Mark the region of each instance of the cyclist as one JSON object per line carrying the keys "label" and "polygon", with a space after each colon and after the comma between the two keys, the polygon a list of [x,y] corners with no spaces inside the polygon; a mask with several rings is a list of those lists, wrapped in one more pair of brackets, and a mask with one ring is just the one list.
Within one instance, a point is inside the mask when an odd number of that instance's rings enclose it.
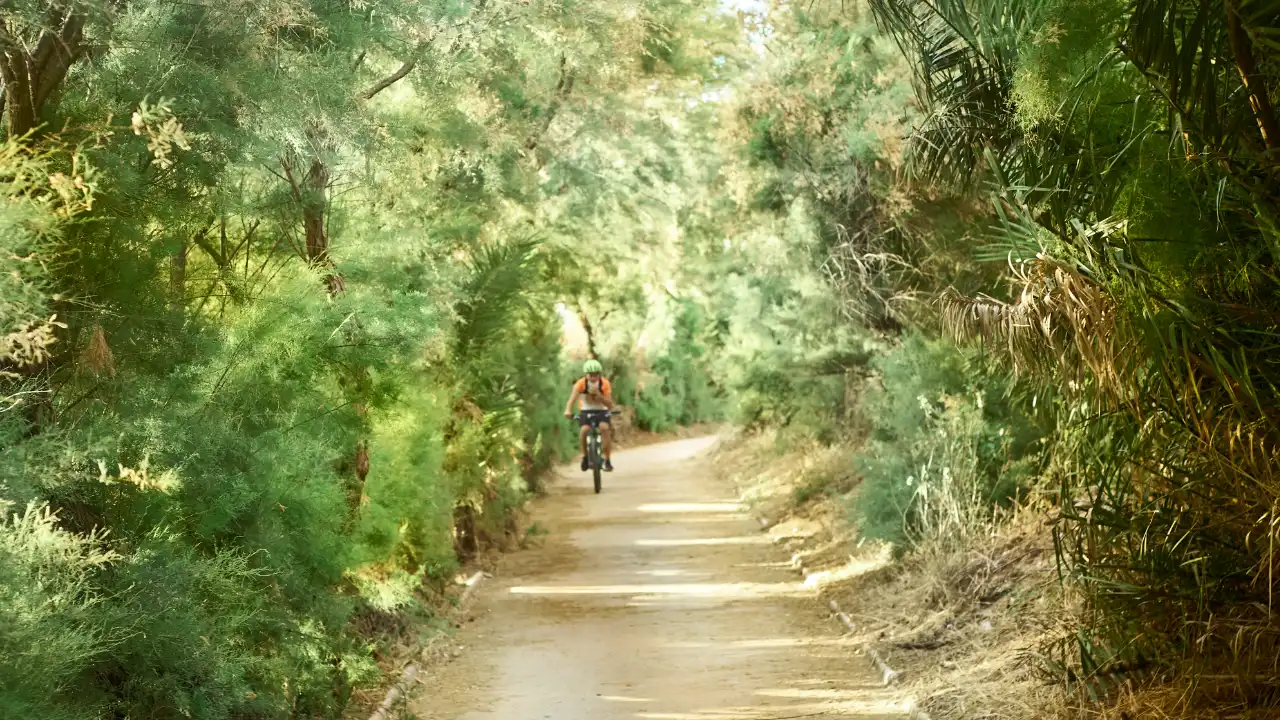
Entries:
{"label": "cyclist", "polygon": [[589,467],[586,451],[586,441],[589,428],[594,420],[600,430],[603,447],[604,470],[612,472],[611,454],[612,444],[610,419],[610,410],[614,407],[609,380],[603,377],[601,363],[595,359],[588,359],[583,366],[584,376],[575,383],[564,412],[566,418],[573,418],[573,409],[575,402],[579,403],[580,431],[580,448],[582,453],[581,470],[586,471]]}

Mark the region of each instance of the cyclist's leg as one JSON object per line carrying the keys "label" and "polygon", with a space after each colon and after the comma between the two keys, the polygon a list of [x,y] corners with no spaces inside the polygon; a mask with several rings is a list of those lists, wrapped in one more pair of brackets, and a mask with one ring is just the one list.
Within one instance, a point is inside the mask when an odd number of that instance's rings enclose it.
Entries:
{"label": "cyclist's leg", "polygon": [[580,464],[580,469],[585,472],[589,469],[587,453],[587,437],[589,430],[589,424],[586,420],[585,415],[580,415],[580,426],[579,443],[581,459]]}
{"label": "cyclist's leg", "polygon": [[607,421],[601,421],[598,426],[601,434],[603,449],[603,457],[607,460],[611,458],[612,444],[611,424]]}

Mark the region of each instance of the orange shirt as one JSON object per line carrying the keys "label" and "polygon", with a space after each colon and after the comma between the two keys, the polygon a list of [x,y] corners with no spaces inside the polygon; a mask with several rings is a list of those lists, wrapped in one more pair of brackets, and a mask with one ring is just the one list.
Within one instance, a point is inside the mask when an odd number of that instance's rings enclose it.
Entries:
{"label": "orange shirt", "polygon": [[[588,397],[588,378],[584,377],[579,379],[574,386],[574,390],[580,394],[579,403],[579,409],[587,411],[594,410],[605,410],[609,408],[604,404],[592,402]],[[611,385],[608,379],[601,377],[598,383],[592,381],[592,391],[607,398],[611,398]]]}

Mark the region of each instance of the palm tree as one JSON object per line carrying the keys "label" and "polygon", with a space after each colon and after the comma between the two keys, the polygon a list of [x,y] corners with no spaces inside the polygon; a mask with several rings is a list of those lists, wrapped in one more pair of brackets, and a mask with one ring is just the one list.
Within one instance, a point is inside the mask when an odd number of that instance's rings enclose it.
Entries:
{"label": "palm tree", "polygon": [[[965,192],[991,188],[996,219],[988,233],[1014,290],[1002,297],[943,295],[944,322],[958,338],[983,340],[1006,350],[1009,357],[1101,414],[1063,434],[1066,504],[1057,530],[1061,560],[1088,593],[1096,625],[1070,641],[1075,667],[1099,677],[1119,672],[1130,662],[1168,661],[1183,668],[1225,667],[1242,677],[1271,676],[1280,630],[1273,607],[1279,589],[1280,479],[1276,461],[1280,438],[1280,315],[1280,199],[1276,168],[1280,131],[1271,97],[1280,67],[1280,3],[1275,0],[1131,0],[1114,4],[1116,15],[1064,30],[1111,37],[1111,47],[1069,87],[1053,124],[1022,124],[1013,100],[1025,57],[1073,8],[1072,2],[1032,0],[870,0],[877,18],[915,62],[916,87],[931,112],[911,142],[912,160],[921,178]],[[1236,688],[1243,703],[1259,699],[1250,682]]]}

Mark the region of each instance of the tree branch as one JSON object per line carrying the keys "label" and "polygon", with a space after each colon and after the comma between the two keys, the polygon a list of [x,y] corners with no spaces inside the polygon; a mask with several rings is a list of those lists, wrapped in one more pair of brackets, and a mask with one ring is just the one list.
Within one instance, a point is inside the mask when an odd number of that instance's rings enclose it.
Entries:
{"label": "tree branch", "polygon": [[568,68],[566,55],[562,54],[560,60],[560,76],[551,100],[546,108],[544,116],[537,131],[529,137],[526,143],[526,150],[531,152],[536,150],[543,137],[547,132],[558,113],[565,98],[571,93],[575,78],[573,71]]}
{"label": "tree branch", "polygon": [[419,51],[415,49],[413,56],[404,62],[400,68],[389,76],[379,81],[361,95],[363,99],[368,100],[405,77],[416,67],[418,60],[417,55]]}
{"label": "tree branch", "polygon": [[284,177],[290,186],[292,194],[295,200],[300,203],[302,202],[302,197],[299,185],[293,173],[293,162],[291,158],[286,155],[282,155],[281,160],[281,165],[285,173]]}
{"label": "tree branch", "polygon": [[207,240],[208,227],[192,237],[192,241],[212,259],[220,269],[225,269],[226,261],[223,255]]}

